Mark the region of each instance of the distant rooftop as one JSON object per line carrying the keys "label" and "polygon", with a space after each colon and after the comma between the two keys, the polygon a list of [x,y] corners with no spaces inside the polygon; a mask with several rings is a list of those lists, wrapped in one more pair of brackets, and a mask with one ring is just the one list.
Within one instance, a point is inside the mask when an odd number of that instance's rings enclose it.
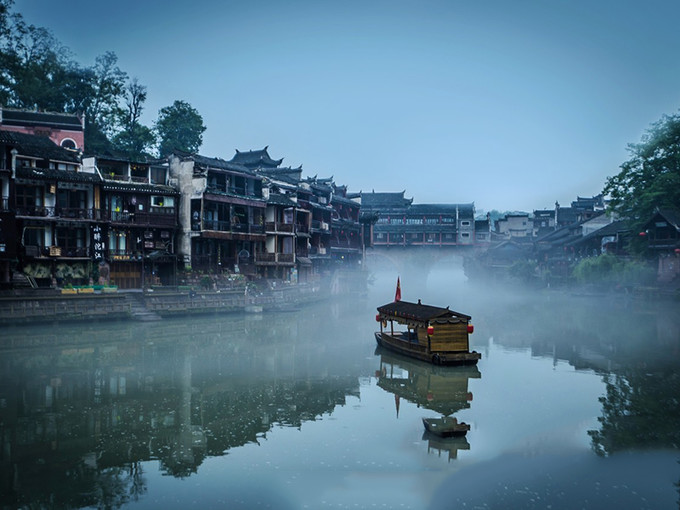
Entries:
{"label": "distant rooftop", "polygon": [[74,131],[84,131],[82,118],[74,114],[22,110],[0,107],[0,124],[10,126],[33,127],[44,127],[55,128]]}
{"label": "distant rooftop", "polygon": [[270,157],[268,153],[268,146],[265,146],[263,149],[246,151],[242,152],[236,149],[236,153],[230,162],[246,166],[251,169],[258,168],[272,168],[277,167],[282,164],[283,158],[275,160]]}

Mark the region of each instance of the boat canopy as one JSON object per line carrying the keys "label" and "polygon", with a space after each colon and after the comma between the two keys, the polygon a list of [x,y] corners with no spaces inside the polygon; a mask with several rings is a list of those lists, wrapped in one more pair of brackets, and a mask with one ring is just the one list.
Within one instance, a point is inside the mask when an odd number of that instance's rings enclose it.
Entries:
{"label": "boat canopy", "polygon": [[421,304],[421,302],[415,303],[404,301],[396,301],[376,308],[383,318],[406,322],[414,321],[423,323],[436,322],[450,322],[469,321],[471,317],[461,313],[450,310],[448,307],[444,308]]}

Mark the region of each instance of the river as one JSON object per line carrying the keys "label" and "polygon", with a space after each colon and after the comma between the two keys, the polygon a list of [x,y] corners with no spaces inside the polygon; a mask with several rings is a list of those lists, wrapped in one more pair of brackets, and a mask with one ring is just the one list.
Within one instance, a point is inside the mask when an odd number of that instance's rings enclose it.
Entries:
{"label": "river", "polygon": [[[376,271],[367,295],[319,302],[305,309],[283,313],[210,316],[145,323],[98,323],[8,328],[0,331],[0,498],[3,508],[239,508],[308,509],[331,508],[447,509],[452,508],[676,508],[680,499],[680,317],[677,304],[632,301],[624,296],[581,295],[558,291],[508,289],[467,281],[459,268],[437,268],[424,278],[401,275],[402,299],[451,308],[472,316],[475,329],[470,342],[483,357],[476,367],[435,367],[377,351],[374,338],[376,306],[393,300],[397,273]],[[421,418],[448,414],[472,426],[466,437],[444,440],[425,434]]]}

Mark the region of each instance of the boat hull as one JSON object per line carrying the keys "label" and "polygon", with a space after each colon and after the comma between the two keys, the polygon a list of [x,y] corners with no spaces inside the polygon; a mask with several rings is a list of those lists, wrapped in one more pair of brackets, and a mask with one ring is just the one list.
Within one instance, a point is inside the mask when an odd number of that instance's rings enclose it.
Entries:
{"label": "boat hull", "polygon": [[481,357],[481,354],[475,351],[469,352],[447,352],[441,351],[433,352],[428,350],[425,346],[412,342],[407,341],[382,332],[375,332],[375,337],[378,345],[406,356],[434,364],[439,365],[455,365],[476,364]]}
{"label": "boat hull", "polygon": [[470,428],[470,426],[464,422],[457,422],[457,419],[445,418],[433,419],[423,418],[422,420],[425,428],[428,432],[437,436],[446,438],[449,437],[458,437],[466,435]]}

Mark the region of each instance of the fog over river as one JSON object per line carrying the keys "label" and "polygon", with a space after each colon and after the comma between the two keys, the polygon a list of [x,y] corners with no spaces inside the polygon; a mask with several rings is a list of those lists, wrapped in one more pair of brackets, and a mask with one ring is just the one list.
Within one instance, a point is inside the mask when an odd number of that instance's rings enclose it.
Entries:
{"label": "fog over river", "polygon": [[[6,328],[0,331],[0,508],[271,508],[276,509],[363,508],[432,509],[469,508],[678,508],[680,497],[680,316],[677,303],[639,302],[625,296],[588,295],[574,291],[530,289],[467,280],[459,260],[449,258],[419,271],[372,263],[368,292],[319,302],[303,310],[270,314],[223,314],[156,322],[96,323]],[[435,367],[375,349],[376,307],[393,300],[398,276],[404,300],[449,307],[473,317],[472,347],[483,355],[477,367]],[[446,440],[426,435],[420,418],[450,415],[472,426],[466,437]]]}

